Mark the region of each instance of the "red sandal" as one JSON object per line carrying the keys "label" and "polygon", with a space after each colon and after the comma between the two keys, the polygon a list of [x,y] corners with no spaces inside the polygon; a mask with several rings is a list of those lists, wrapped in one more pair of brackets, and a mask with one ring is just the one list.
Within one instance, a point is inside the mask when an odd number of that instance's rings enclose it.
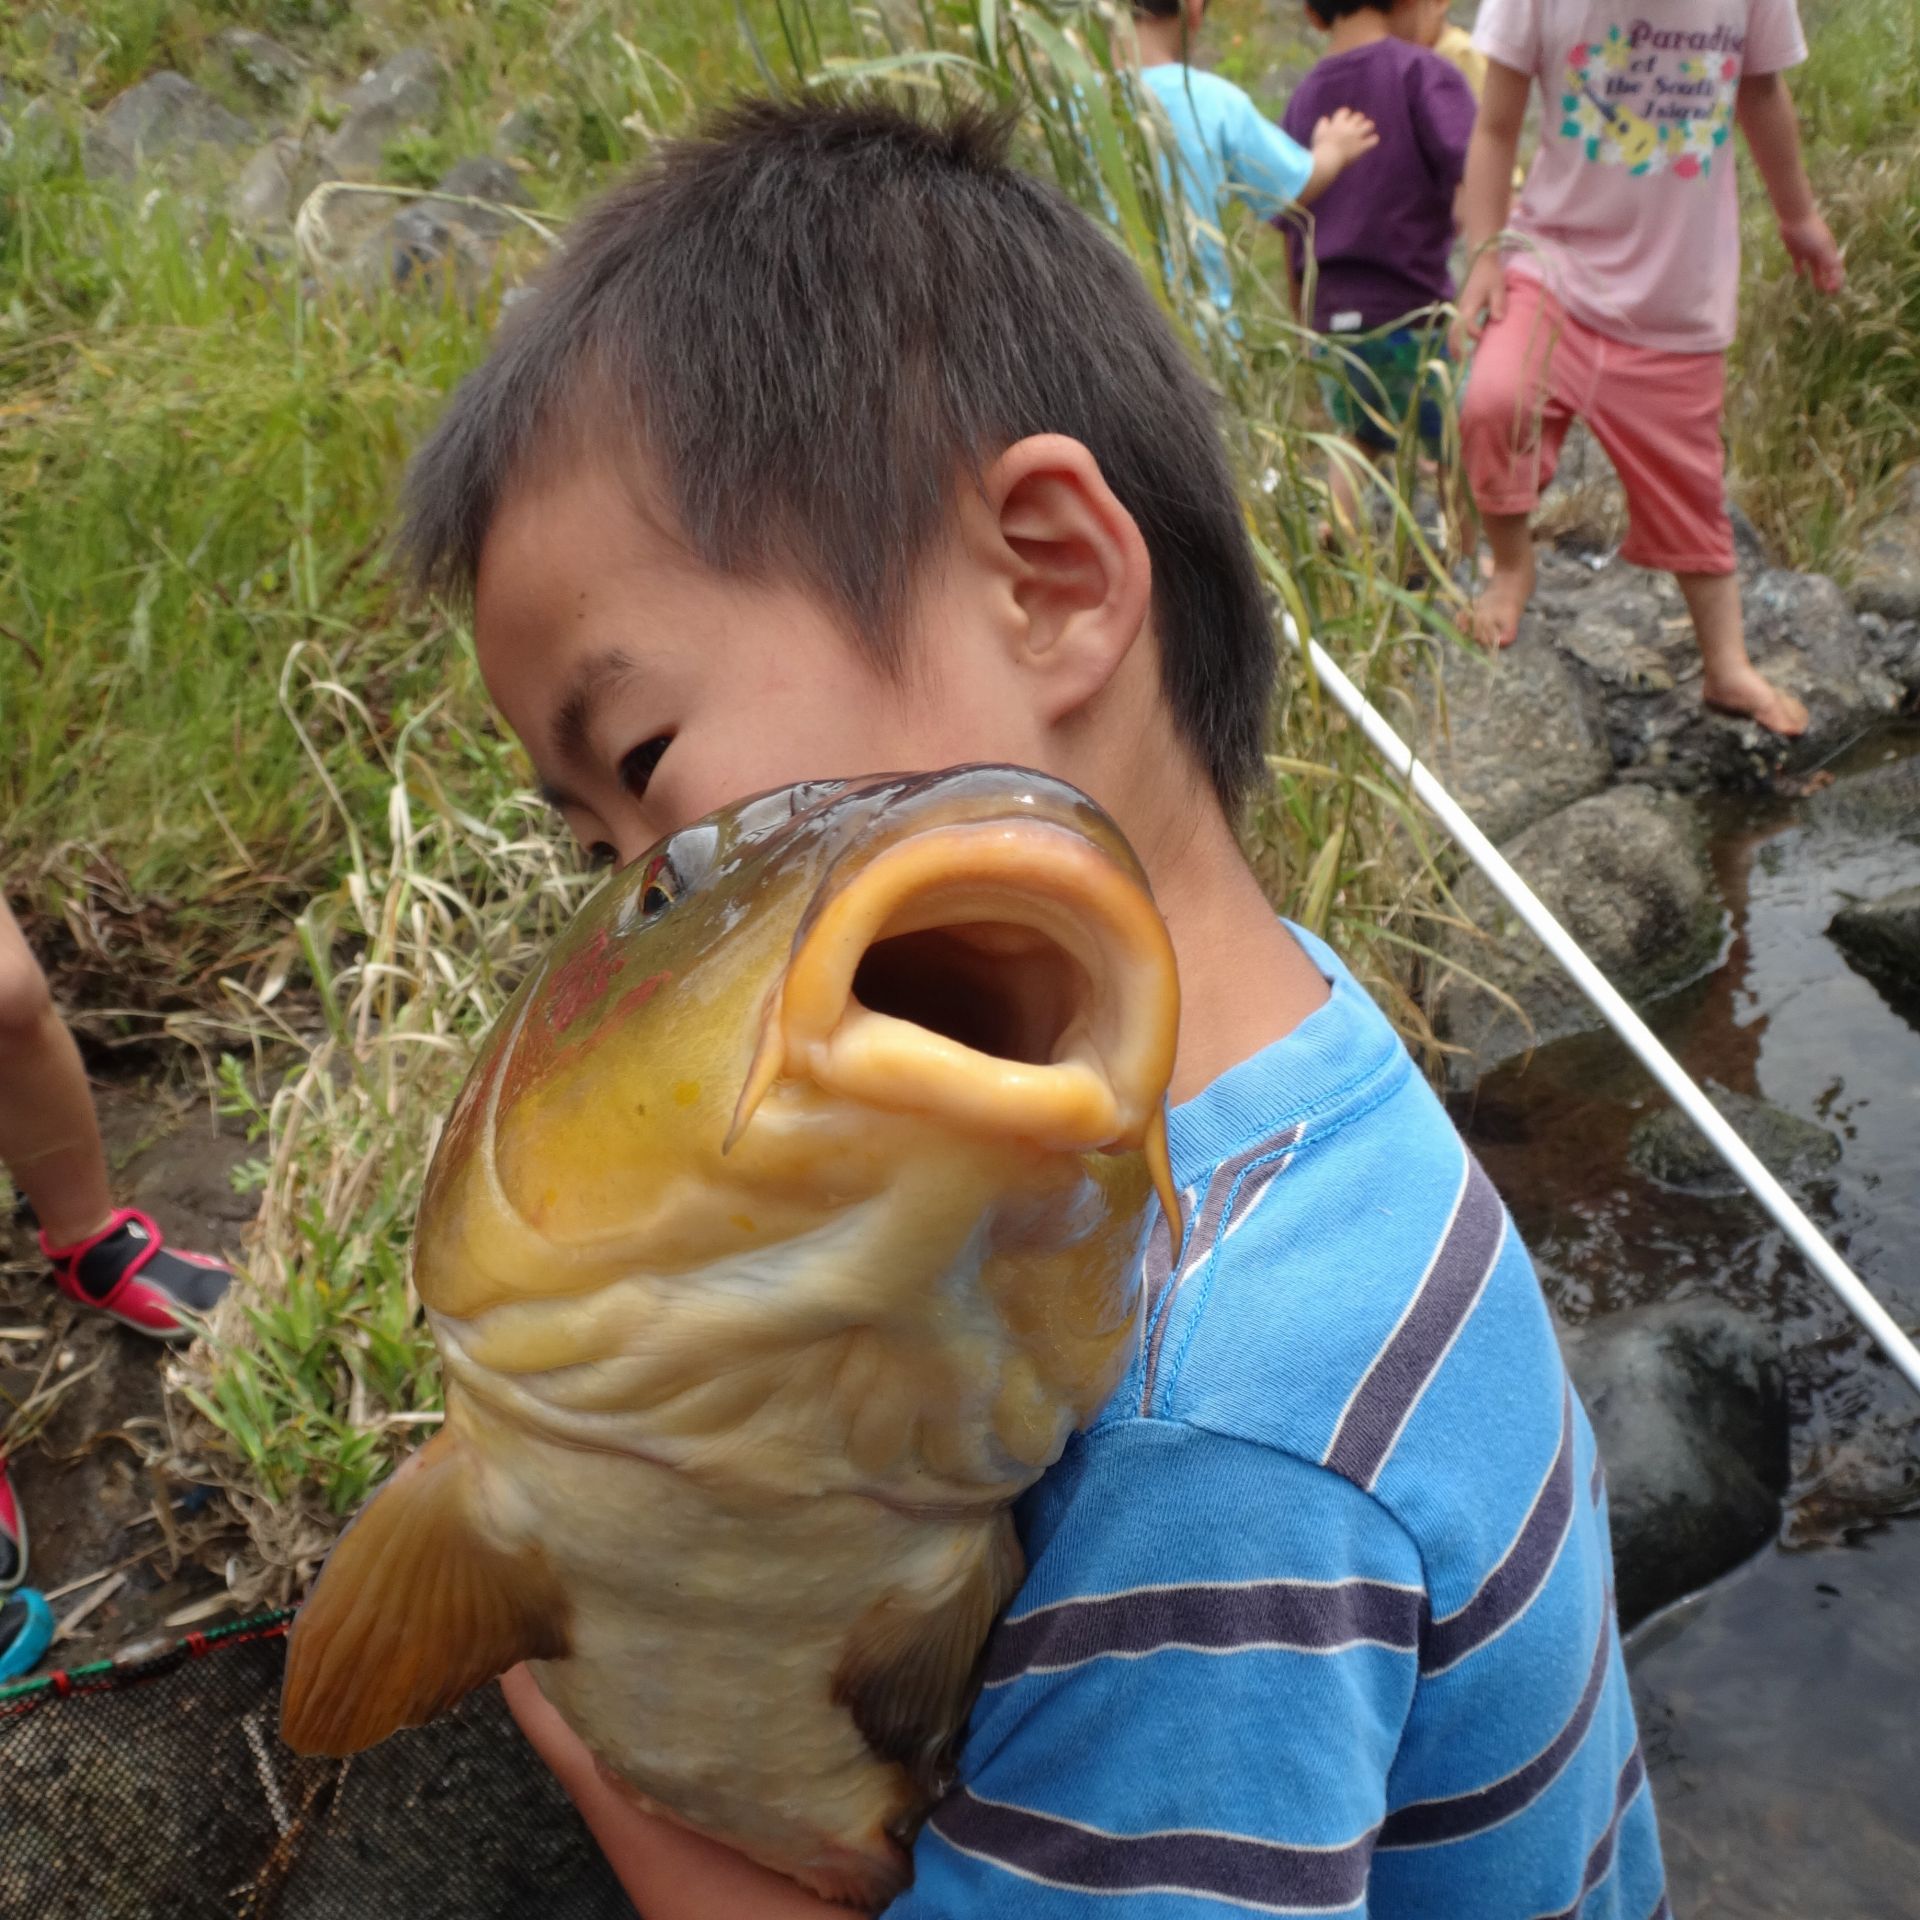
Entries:
{"label": "red sandal", "polygon": [[8,1592],[21,1584],[27,1572],[28,1548],[26,1524],[7,1462],[0,1456],[0,1593]]}
{"label": "red sandal", "polygon": [[156,1222],[135,1208],[118,1209],[99,1231],[76,1245],[57,1249],[49,1245],[44,1230],[39,1235],[41,1249],[51,1263],[60,1292],[148,1336],[164,1340],[190,1339],[197,1330],[196,1322],[212,1309],[232,1281],[231,1269],[209,1256],[169,1248]]}

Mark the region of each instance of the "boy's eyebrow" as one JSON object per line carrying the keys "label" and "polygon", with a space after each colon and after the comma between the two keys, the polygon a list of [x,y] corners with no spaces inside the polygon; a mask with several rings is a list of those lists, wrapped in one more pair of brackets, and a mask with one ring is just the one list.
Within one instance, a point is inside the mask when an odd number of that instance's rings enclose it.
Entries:
{"label": "boy's eyebrow", "polygon": [[567,692],[558,707],[552,731],[556,754],[564,761],[577,766],[587,761],[591,723],[597,706],[607,690],[636,671],[632,658],[616,648],[588,658],[576,671]]}

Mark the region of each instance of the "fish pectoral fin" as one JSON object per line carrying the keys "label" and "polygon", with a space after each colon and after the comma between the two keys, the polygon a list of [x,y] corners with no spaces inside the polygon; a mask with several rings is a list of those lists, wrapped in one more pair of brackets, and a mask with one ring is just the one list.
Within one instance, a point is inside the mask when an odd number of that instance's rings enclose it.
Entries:
{"label": "fish pectoral fin", "polygon": [[380,1489],[336,1544],[291,1630],[282,1698],[282,1735],[299,1752],[343,1756],[374,1744],[403,1727],[420,1724],[522,1659],[563,1657],[568,1652],[565,1597],[539,1554],[498,1548],[477,1527],[472,1508],[474,1459],[456,1434],[443,1429]]}
{"label": "fish pectoral fin", "polygon": [[944,1583],[937,1598],[896,1593],[872,1608],[853,1629],[834,1678],[833,1699],[848,1709],[863,1737],[878,1755],[903,1767],[928,1794],[936,1791],[971,1702],[988,1632],[1024,1577],[1024,1559],[1010,1515],[1002,1513],[979,1534],[974,1552],[955,1580]]}

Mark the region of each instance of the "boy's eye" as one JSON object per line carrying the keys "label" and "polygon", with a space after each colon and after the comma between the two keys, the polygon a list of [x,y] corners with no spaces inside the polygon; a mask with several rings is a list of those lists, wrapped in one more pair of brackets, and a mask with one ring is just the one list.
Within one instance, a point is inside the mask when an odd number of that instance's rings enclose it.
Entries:
{"label": "boy's eye", "polygon": [[671,742],[671,736],[657,736],[630,750],[621,760],[618,768],[621,782],[631,797],[636,800],[643,798],[655,770]]}

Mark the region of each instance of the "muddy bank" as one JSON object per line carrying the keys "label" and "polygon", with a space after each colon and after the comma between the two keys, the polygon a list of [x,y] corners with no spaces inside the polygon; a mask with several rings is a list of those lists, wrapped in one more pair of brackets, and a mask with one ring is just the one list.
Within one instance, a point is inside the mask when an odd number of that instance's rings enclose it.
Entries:
{"label": "muddy bank", "polygon": [[[49,1595],[57,1621],[90,1607],[46,1663],[77,1666],[152,1633],[165,1633],[169,1618],[221,1594],[218,1516],[207,1509],[204,1491],[167,1479],[150,1458],[166,1450],[161,1345],[60,1298],[28,1231],[9,1219],[0,1219],[0,1414],[17,1430],[36,1394],[50,1410],[35,1435],[12,1449],[12,1468],[30,1533],[30,1582]],[[228,1256],[237,1255],[253,1203],[235,1190],[232,1175],[249,1150],[235,1126],[217,1121],[200,1090],[95,1078],[95,1094],[117,1202],[147,1210],[176,1243]],[[218,1608],[191,1623],[203,1626],[227,1611]]]}

